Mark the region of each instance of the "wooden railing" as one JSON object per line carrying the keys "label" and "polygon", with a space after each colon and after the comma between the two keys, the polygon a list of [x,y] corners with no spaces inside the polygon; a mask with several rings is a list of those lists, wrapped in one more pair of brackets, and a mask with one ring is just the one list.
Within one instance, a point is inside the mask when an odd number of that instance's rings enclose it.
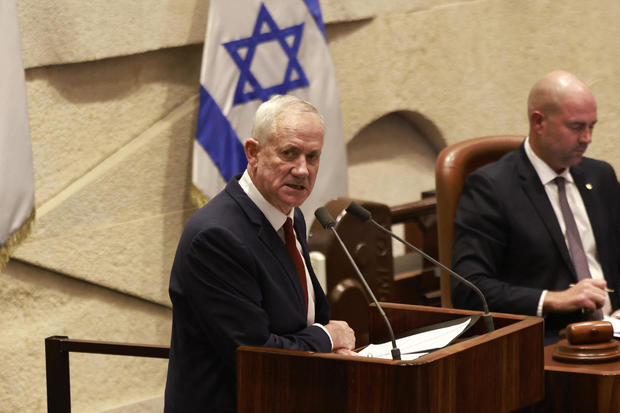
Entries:
{"label": "wooden railing", "polygon": [[109,342],[71,339],[65,336],[52,336],[45,339],[47,398],[48,413],[69,413],[71,409],[70,388],[69,352],[101,354],[158,358],[168,359],[169,355],[169,346]]}

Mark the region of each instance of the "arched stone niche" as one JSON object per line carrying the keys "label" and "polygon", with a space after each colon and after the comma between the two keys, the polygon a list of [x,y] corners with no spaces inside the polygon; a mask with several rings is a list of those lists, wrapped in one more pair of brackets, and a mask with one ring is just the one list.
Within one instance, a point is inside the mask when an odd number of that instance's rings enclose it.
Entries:
{"label": "arched stone niche", "polygon": [[410,111],[399,111],[386,114],[366,125],[348,142],[347,147],[349,183],[349,197],[367,200],[393,205],[419,200],[423,191],[433,190],[435,186],[434,179],[435,160],[439,152],[445,145],[439,129],[429,120],[419,113]]}

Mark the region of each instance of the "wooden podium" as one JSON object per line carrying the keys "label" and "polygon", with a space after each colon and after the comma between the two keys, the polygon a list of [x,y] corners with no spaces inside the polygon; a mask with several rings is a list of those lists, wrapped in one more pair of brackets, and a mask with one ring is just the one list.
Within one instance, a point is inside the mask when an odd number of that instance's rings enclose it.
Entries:
{"label": "wooden podium", "polygon": [[[496,330],[486,334],[481,319],[465,333],[458,342],[413,361],[398,361],[331,354],[323,354],[244,346],[237,349],[237,399],[239,412],[456,412],[507,412],[524,408],[542,400],[544,396],[544,370],[543,323],[542,318],[494,313],[493,318]],[[479,313],[472,311],[386,303],[382,306],[397,335],[429,325]],[[369,319],[369,336],[372,344],[387,341],[387,330],[376,308],[371,304]]]}

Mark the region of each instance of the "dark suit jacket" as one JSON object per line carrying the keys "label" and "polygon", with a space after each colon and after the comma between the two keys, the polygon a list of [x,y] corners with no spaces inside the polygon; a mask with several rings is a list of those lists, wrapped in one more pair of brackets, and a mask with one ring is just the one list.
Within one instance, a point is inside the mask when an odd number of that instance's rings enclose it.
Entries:
{"label": "dark suit jacket", "polygon": [[[171,345],[165,399],[165,412],[213,412],[234,411],[236,399],[235,370],[235,349],[241,345],[251,345],[320,352],[331,352],[331,345],[328,335],[318,326],[307,326],[305,300],[295,268],[283,242],[262,213],[241,188],[236,177],[229,182],[225,189],[191,217],[182,235],[172,268],[169,291],[173,307],[173,319]],[[304,219],[300,210],[296,208],[294,224],[311,277],[315,292],[316,323],[326,324],[329,320],[328,303],[311,267],[305,238],[306,232]]]}
{"label": "dark suit jacket", "polygon": [[[491,311],[535,315],[542,290],[563,290],[578,280],[559,224],[541,181],[522,146],[494,163],[485,166],[470,174],[465,183],[455,221],[452,265],[454,270],[478,286],[486,297]],[[594,234],[599,258],[608,287],[617,291],[610,296],[613,309],[618,308],[620,285],[619,261],[620,251],[620,205],[619,188],[615,173],[608,163],[584,157],[581,163],[570,169],[585,205]],[[452,280],[452,297],[455,307],[481,309],[480,299],[464,285]],[[571,322],[582,321],[580,312],[565,314],[549,314],[544,321],[547,334],[554,334]]]}

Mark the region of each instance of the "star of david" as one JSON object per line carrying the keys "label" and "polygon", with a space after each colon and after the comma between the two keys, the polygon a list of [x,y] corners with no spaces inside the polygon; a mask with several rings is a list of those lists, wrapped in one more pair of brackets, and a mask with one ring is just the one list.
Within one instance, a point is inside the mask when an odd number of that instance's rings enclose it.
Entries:
{"label": "star of david", "polygon": [[[241,104],[255,99],[268,100],[273,94],[285,94],[291,90],[308,86],[309,82],[297,58],[303,31],[304,23],[280,29],[263,3],[262,4],[251,36],[246,38],[225,43],[223,45],[241,71],[235,91],[233,105]],[[251,71],[251,65],[259,45],[275,41],[279,44],[288,61],[282,82],[274,85],[262,85]]]}

